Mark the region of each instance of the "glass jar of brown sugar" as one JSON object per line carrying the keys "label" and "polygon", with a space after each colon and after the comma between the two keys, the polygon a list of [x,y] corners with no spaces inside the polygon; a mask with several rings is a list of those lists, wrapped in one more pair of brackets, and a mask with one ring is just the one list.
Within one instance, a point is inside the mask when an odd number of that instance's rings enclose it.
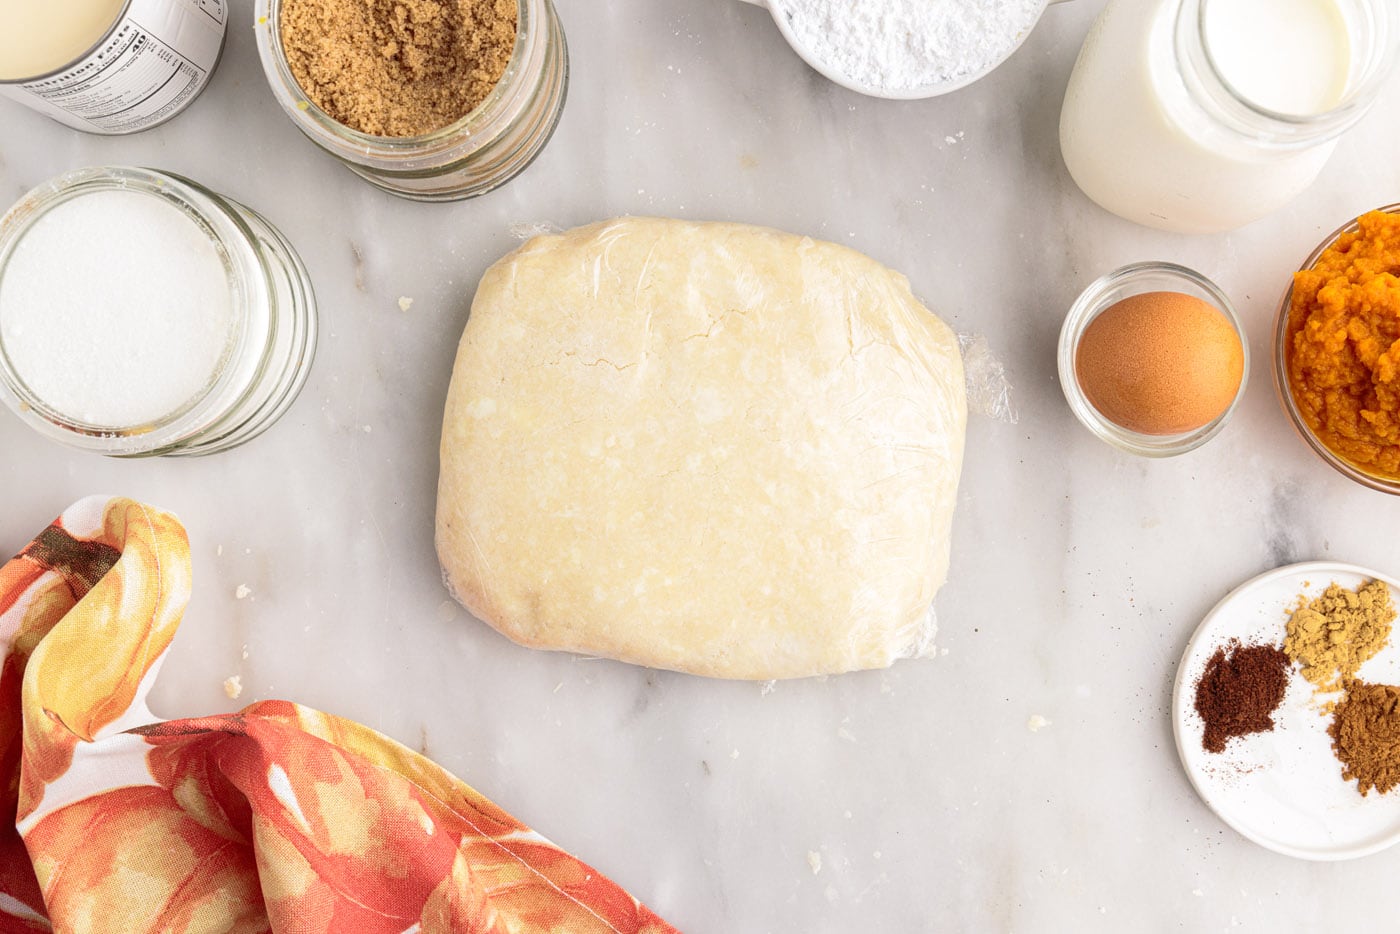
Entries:
{"label": "glass jar of brown sugar", "polygon": [[279,103],[301,131],[317,145],[377,187],[406,198],[425,201],[449,201],[479,196],[505,183],[529,166],[547,143],[560,117],[567,92],[568,62],[566,40],[551,0],[516,0],[517,13],[513,48],[503,72],[484,99],[466,114],[441,127],[411,135],[379,135],[356,128],[326,112],[299,83],[288,54],[284,16],[287,0],[257,0],[255,21],[259,50],[265,74]]}

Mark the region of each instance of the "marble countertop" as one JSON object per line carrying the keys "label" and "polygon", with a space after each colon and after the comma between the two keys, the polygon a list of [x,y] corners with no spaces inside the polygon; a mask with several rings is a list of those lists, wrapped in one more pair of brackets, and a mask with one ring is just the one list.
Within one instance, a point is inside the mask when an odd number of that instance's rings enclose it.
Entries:
{"label": "marble countertop", "polygon": [[[177,512],[187,524],[195,550],[195,598],[152,703],[168,717],[227,711],[223,679],[240,674],[246,701],[281,696],[359,720],[427,753],[550,837],[595,864],[683,930],[697,932],[1107,931],[1392,925],[1398,850],[1348,864],[1308,864],[1272,854],[1235,835],[1196,798],[1177,762],[1167,711],[1178,656],[1201,616],[1231,587],[1265,569],[1296,560],[1333,557],[1400,574],[1393,526],[1400,503],[1356,486],[1320,463],[1293,434],[1275,398],[1267,366],[1270,326],[1289,273],[1327,232],[1364,209],[1400,199],[1400,86],[1340,146],[1320,182],[1276,216],[1227,236],[1190,237],[1147,231],[1104,213],[1079,193],[1060,162],[1056,132],[1061,94],[1099,0],[1052,5],[1024,47],[991,76],[947,98],[901,103],[865,99],[822,80],[791,53],[762,9],[728,0],[557,0],[573,53],[570,98],[556,136],[536,165],[507,187],[472,202],[421,206],[375,191],[307,143],[277,108],[258,66],[248,3],[237,3],[225,58],[204,98],[166,127],[125,139],[85,136],[0,100],[0,199],[7,203],[57,171],[93,164],[146,164],[188,175],[261,211],[299,247],[320,297],[324,340],[307,388],[289,416],[250,447],[209,459],[124,462],[67,452],[0,412],[0,548],[16,549],[70,502],[93,491],[131,495]],[[949,581],[938,599],[944,655],[875,672],[775,685],[718,682],[516,647],[455,606],[442,587],[432,545],[438,433],[452,357],[479,274],[517,243],[511,225],[540,222],[571,226],[629,212],[754,222],[850,244],[907,273],[917,291],[960,332],[984,334],[1007,369],[1019,422],[972,419]],[[1241,411],[1218,439],[1196,453],[1160,463],[1137,459],[1099,443],[1073,419],[1056,382],[1054,346],[1065,308],[1091,279],[1128,261],[1178,261],[1210,275],[1233,297],[1248,328],[1256,370]]]}

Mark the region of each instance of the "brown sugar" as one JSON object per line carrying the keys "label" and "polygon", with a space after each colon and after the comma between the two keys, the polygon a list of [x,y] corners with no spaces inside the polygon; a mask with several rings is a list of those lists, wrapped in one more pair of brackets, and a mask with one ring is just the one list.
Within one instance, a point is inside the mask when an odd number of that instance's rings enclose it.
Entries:
{"label": "brown sugar", "polygon": [[513,54],[517,25],[517,0],[285,0],[279,22],[283,48],[293,75],[307,97],[330,117],[351,128],[374,136],[405,137],[427,134],[458,121],[481,104],[501,78]]}

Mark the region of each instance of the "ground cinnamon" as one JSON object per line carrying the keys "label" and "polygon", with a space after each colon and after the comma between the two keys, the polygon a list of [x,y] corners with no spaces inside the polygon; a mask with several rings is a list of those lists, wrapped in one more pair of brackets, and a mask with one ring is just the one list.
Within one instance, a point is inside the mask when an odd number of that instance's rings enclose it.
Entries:
{"label": "ground cinnamon", "polygon": [[455,122],[478,107],[500,80],[513,53],[517,26],[517,0],[284,0],[279,23],[283,48],[292,74],[307,97],[333,119],[365,134],[401,137],[425,135]]}
{"label": "ground cinnamon", "polygon": [[1280,647],[1269,645],[1243,646],[1236,640],[1213,653],[1196,685],[1195,709],[1204,723],[1203,746],[1209,752],[1222,753],[1229,739],[1254,733],[1272,731],[1274,727],[1272,715],[1285,697],[1290,659]]}
{"label": "ground cinnamon", "polygon": [[1348,683],[1346,696],[1336,705],[1329,730],[1335,754],[1344,767],[1343,779],[1356,781],[1358,789],[1364,797],[1372,789],[1383,794],[1400,784],[1400,687],[1353,681]]}

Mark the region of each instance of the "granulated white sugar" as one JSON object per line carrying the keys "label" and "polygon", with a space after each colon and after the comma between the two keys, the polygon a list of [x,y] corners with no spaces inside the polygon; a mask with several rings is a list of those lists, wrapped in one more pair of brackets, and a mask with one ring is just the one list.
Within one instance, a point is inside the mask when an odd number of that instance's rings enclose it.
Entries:
{"label": "granulated white sugar", "polygon": [[161,420],[190,402],[210,383],[224,356],[233,321],[233,297],[228,273],[214,240],[198,223],[158,195],[139,191],[97,190],[81,194],[44,212],[21,237],[0,275],[0,343],[16,374],[37,398],[64,417],[103,429],[130,429]]}
{"label": "granulated white sugar", "polygon": [[1038,19],[1046,0],[774,0],[774,9],[785,18],[798,45],[810,57],[862,87],[889,92],[912,92],[962,80],[990,69],[1010,54]]}

